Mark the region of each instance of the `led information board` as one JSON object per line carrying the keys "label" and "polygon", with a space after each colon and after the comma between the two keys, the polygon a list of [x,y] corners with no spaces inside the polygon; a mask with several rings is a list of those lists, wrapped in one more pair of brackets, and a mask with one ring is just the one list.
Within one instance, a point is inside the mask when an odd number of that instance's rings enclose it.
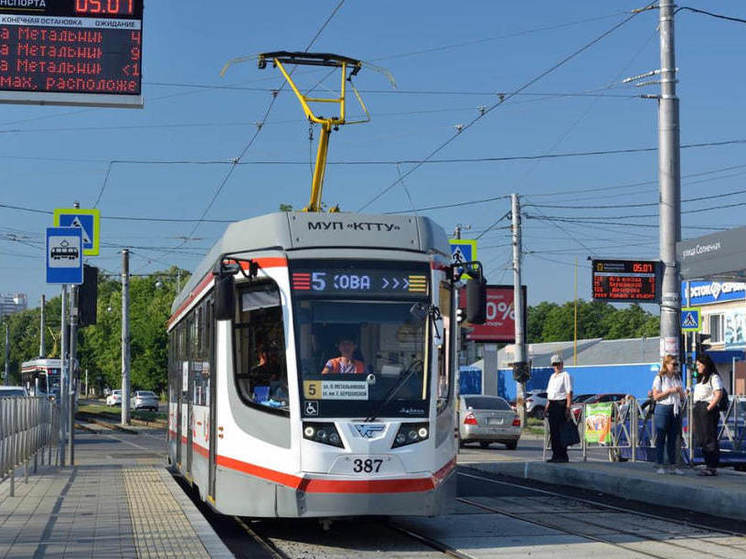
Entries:
{"label": "led information board", "polygon": [[427,269],[419,267],[375,268],[368,265],[352,266],[333,263],[316,262],[310,266],[293,266],[291,273],[291,288],[295,296],[333,296],[377,298],[398,297],[411,297],[420,299],[428,294],[428,282]]}
{"label": "led information board", "polygon": [[143,0],[0,0],[0,102],[13,103],[129,107],[142,107],[141,85]]}
{"label": "led information board", "polygon": [[660,288],[659,261],[613,260],[592,260],[593,299],[614,302],[660,303]]}

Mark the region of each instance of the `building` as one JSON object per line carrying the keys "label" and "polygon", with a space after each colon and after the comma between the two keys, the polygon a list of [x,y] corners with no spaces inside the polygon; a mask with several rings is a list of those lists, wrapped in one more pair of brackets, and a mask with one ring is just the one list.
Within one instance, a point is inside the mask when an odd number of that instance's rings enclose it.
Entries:
{"label": "building", "polygon": [[27,296],[23,293],[17,293],[13,295],[0,295],[0,318],[12,314],[27,310]]}
{"label": "building", "polygon": [[[578,340],[576,345],[573,341],[528,344],[527,349],[531,367],[531,377],[527,383],[527,390],[544,390],[553,371],[550,361],[553,354],[559,353],[565,361],[565,367],[573,378],[575,393],[623,393],[645,398],[659,367],[660,337],[605,340],[599,338]],[[514,345],[508,345],[498,351],[497,394],[511,400],[516,398],[516,384],[513,378],[511,364],[514,359]],[[482,370],[485,361],[481,360],[468,367],[462,369],[464,380],[472,386],[479,386],[471,371]]]}
{"label": "building", "polygon": [[742,394],[746,393],[746,362],[744,362],[744,350],[746,346],[746,283],[725,281],[691,281],[682,283],[682,306],[701,308],[702,333],[711,336],[708,340],[710,346],[708,353],[715,363],[728,391],[732,393]]}

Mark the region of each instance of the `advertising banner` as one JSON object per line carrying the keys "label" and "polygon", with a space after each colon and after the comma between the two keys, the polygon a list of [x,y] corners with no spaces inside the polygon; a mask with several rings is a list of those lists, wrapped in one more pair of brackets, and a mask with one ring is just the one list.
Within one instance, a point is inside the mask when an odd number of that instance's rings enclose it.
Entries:
{"label": "advertising banner", "polygon": [[743,347],[746,343],[746,316],[743,311],[737,310],[733,310],[724,312],[724,339],[726,348]]}
{"label": "advertising banner", "polygon": [[586,412],[585,427],[585,438],[586,442],[603,444],[608,442],[610,438],[611,415],[612,413],[613,403],[602,403],[590,404],[585,407]]}

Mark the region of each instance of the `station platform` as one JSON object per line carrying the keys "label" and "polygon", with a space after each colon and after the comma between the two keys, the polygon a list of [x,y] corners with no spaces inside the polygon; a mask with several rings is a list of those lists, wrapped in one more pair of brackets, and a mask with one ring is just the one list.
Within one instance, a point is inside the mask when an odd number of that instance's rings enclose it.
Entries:
{"label": "station platform", "polygon": [[656,505],[676,508],[735,519],[746,520],[746,473],[737,472],[730,468],[720,468],[716,477],[702,477],[697,475],[698,469],[685,468],[685,475],[657,474],[653,464],[646,462],[627,462],[577,461],[564,464],[547,463],[538,460],[518,461],[480,461],[472,460],[464,466],[489,473],[600,492],[610,495]]}
{"label": "station platform", "polygon": [[190,558],[233,557],[209,524],[164,467],[162,434],[134,436],[119,435],[115,437],[78,431],[76,435],[75,466],[62,468],[39,466],[36,474],[29,475],[27,484],[23,479],[23,468],[17,471],[14,497],[10,497],[9,480],[0,484],[0,558],[51,557],[89,558],[112,557],[181,557]]}

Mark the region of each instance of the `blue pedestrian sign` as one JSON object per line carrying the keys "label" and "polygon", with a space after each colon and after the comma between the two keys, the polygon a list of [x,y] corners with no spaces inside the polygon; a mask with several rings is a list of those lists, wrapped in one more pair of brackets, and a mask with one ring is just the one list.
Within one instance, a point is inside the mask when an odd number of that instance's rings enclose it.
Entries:
{"label": "blue pedestrian sign", "polygon": [[[449,242],[451,250],[451,264],[458,264],[473,261],[477,259],[477,240],[455,239],[451,239]],[[469,279],[469,274],[463,274],[463,279]]]}
{"label": "blue pedestrian sign", "polygon": [[681,309],[681,330],[685,332],[697,332],[701,330],[702,322],[701,311],[701,307],[685,307]]}
{"label": "blue pedestrian sign", "polygon": [[83,284],[83,253],[82,230],[77,227],[51,227],[46,229],[46,282],[50,284]]}
{"label": "blue pedestrian sign", "polygon": [[80,228],[82,232],[83,254],[87,256],[99,255],[100,219],[100,211],[96,209],[66,208],[58,208],[54,210],[54,225],[60,227],[76,227]]}

